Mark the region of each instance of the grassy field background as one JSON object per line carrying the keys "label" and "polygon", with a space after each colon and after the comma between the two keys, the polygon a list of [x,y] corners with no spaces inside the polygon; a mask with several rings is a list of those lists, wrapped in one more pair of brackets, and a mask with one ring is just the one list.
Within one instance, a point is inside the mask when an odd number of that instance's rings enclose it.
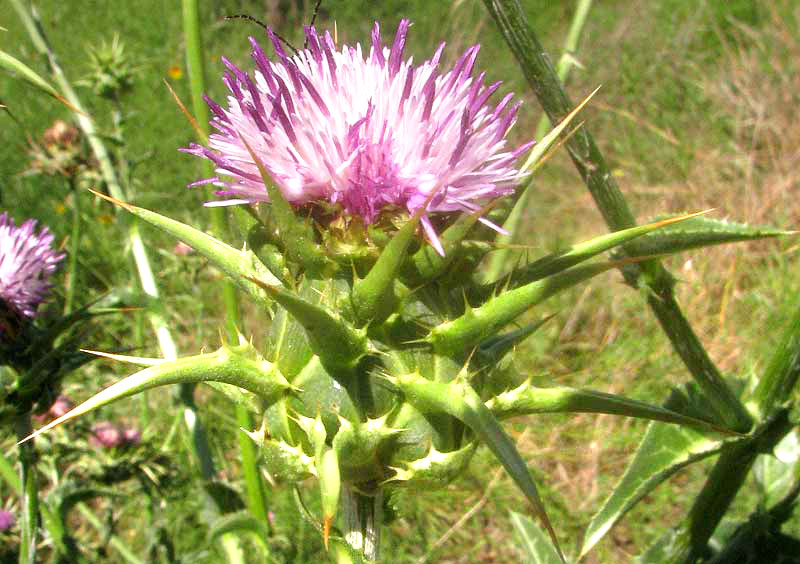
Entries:
{"label": "grassy field background", "polygon": [[[584,118],[641,221],[658,214],[716,208],[713,217],[794,230],[800,222],[800,120],[800,10],[794,2],[606,0],[593,6],[576,58],[580,63],[566,86],[574,101],[603,85]],[[184,188],[201,174],[198,160],[177,152],[194,134],[162,83],[167,78],[182,99],[189,100],[179,7],[158,1],[92,3],[37,1],[45,30],[69,78],[75,83],[88,73],[86,47],[118,34],[136,69],[134,89],[122,100],[125,142],[137,204],[205,229],[209,223],[205,193]],[[516,358],[538,383],[584,386],[658,403],[688,375],[637,292],[623,285],[619,273],[609,273],[547,305],[556,318],[525,345]],[[761,367],[788,315],[785,307],[799,291],[796,238],[724,247],[669,258],[668,267],[679,277],[678,300],[715,361],[726,374],[741,379]],[[201,522],[202,501],[194,495],[186,447],[177,429],[180,415],[167,394],[152,394],[118,404],[41,442],[51,455],[79,458],[69,447],[97,419],[123,420],[143,426],[144,446],[138,456],[151,458],[156,487],[134,478],[118,486],[118,498],[94,501],[92,507],[135,552],[158,561],[217,562]],[[519,558],[507,511],[523,507],[514,485],[488,456],[476,456],[468,474],[443,492],[398,498],[398,516],[385,540],[390,562],[512,562]],[[530,416],[509,426],[542,486],[547,508],[568,550],[573,550],[594,511],[620,477],[645,427],[642,422],[605,416]],[[417,61],[426,58],[440,41],[448,41],[447,60],[452,62],[469,44],[483,44],[477,67],[526,100],[513,135],[517,141],[531,138],[541,112],[482,2],[465,0],[450,2],[325,0],[318,15],[317,27],[337,27],[340,43],[368,42],[372,21],[378,20],[389,37],[402,17],[414,21],[407,48]],[[70,233],[70,190],[62,177],[30,174],[29,144],[57,119],[70,119],[65,109],[5,74],[0,82],[0,98],[14,116],[0,115],[0,207],[18,219],[38,217],[62,240]],[[216,287],[221,277],[198,256],[175,256],[174,242],[154,230],[143,231],[158,271],[165,306],[183,354],[217,346],[222,312]],[[605,226],[565,153],[555,156],[539,174],[521,239],[534,257],[605,231]],[[202,3],[210,92],[218,100],[223,94],[221,54],[248,67],[247,35],[264,38],[264,30],[244,20],[224,21],[224,15],[249,14],[264,21],[298,44],[314,2],[228,0]],[[588,558],[588,562],[625,562],[678,520],[702,482],[702,464],[676,476],[632,512]],[[130,257],[115,233],[117,218],[105,204],[86,206],[79,302],[110,290],[133,293],[137,284],[127,276]],[[319,562],[322,540],[296,516],[290,490],[272,491],[278,554],[288,562]],[[198,389],[198,399],[224,478],[241,489],[232,409],[225,401]],[[154,338],[136,315],[104,319],[90,348],[132,347],[144,356],[158,354]],[[551,57],[558,57],[575,3],[527,0],[522,3]],[[126,367],[98,361],[65,381],[65,393],[79,401],[127,373]],[[0,11],[2,48],[46,73],[12,9]],[[112,546],[77,513],[71,519],[81,543],[107,562],[120,561]],[[102,127],[111,136],[115,106],[83,89],[78,92]],[[258,313],[245,304],[245,333],[261,340],[268,330]],[[742,516],[752,511],[752,487],[744,487],[733,513]],[[0,485],[0,505],[14,506],[10,490]],[[108,454],[98,453],[98,464],[117,464]],[[10,435],[1,444],[7,453],[14,447]]]}

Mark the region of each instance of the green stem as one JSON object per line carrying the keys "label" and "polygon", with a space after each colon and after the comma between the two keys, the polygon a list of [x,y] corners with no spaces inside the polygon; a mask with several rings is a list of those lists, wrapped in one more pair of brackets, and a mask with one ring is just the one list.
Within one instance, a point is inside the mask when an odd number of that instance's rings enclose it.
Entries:
{"label": "green stem", "polygon": [[[21,532],[19,560],[19,564],[34,564],[36,560],[37,536],[39,524],[38,490],[36,470],[36,455],[34,441],[29,441],[19,446],[20,475],[22,516],[20,524]],[[30,413],[18,415],[15,420],[15,428],[17,439],[20,440],[30,435],[32,429]]]}
{"label": "green stem", "polygon": [[[60,554],[69,558],[76,562],[84,560],[75,551],[74,544],[70,544],[66,529],[63,522],[56,513],[49,508],[47,504],[43,503],[39,503],[39,508],[42,518],[43,523],[48,531],[49,535]],[[24,492],[22,482],[20,476],[16,472],[11,462],[4,456],[0,452],[0,475],[17,495],[22,496]]]}
{"label": "green stem", "polygon": [[342,491],[342,506],[344,534],[349,546],[354,552],[353,556],[357,562],[363,560],[370,562],[377,561],[380,555],[380,544],[381,528],[383,524],[383,491],[379,488],[374,496],[370,496],[359,493],[349,486],[343,486]]}
{"label": "green stem", "polygon": [[68,270],[68,281],[65,298],[64,313],[66,315],[72,312],[73,306],[75,289],[77,285],[78,263],[78,258],[80,246],[81,230],[81,216],[80,195],[75,184],[75,178],[70,176],[69,183],[73,199],[72,230],[71,237]]}
{"label": "green stem", "polygon": [[[648,301],[673,346],[704,393],[719,419],[735,431],[748,431],[752,425],[752,419],[742,403],[720,374],[682,313],[673,296],[673,278],[657,260],[649,260],[622,270],[626,281],[637,288],[641,277],[648,291]],[[517,0],[483,0],[494,18],[519,63],[534,93],[551,121],[557,123],[574,107],[561,85],[551,62],[528,22]],[[571,157],[610,229],[614,231],[634,226],[635,219],[600,151],[586,127],[581,127],[565,142]]]}
{"label": "green stem", "polygon": [[22,494],[22,482],[20,481],[20,477],[15,469],[13,464],[0,452],[0,476],[18,496]]}
{"label": "green stem", "polygon": [[769,416],[775,408],[790,398],[800,376],[800,307],[795,306],[795,314],[768,366],[759,382],[754,394],[757,410],[762,417]]}
{"label": "green stem", "polygon": [[[201,132],[207,138],[209,134],[209,110],[203,98],[206,88],[205,60],[198,4],[196,0],[183,0],[182,5],[187,62],[193,112]],[[264,482],[258,470],[256,449],[252,441],[244,431],[254,429],[250,414],[243,405],[237,404],[235,408],[237,420],[240,427],[238,437],[248,503],[248,507],[253,514],[269,526],[267,501]],[[226,280],[222,285],[222,294],[226,317],[227,338],[233,343],[238,342],[239,306],[237,295],[233,284]],[[224,208],[211,208],[212,231],[219,240],[224,240],[229,232]],[[206,176],[212,176],[211,166],[206,163]]]}
{"label": "green stem", "polygon": [[671,543],[671,549],[663,562],[672,564],[693,564],[706,552],[709,540],[744,483],[757,457],[762,453],[770,452],[794,428],[789,419],[789,410],[783,410],[768,421],[755,433],[753,440],[737,443],[722,452],[710,473],[701,491],[695,499],[687,519],[678,529],[675,542]]}

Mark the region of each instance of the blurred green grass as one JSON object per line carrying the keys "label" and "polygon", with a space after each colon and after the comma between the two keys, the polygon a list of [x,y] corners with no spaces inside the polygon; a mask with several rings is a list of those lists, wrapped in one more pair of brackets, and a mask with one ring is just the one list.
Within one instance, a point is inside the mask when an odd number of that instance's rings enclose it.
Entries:
{"label": "blurred green grass", "polygon": [[[567,87],[575,101],[602,83],[601,94],[586,118],[639,217],[715,206],[721,216],[792,229],[800,216],[800,206],[789,196],[798,179],[791,166],[800,129],[792,119],[798,96],[784,88],[798,64],[797,11],[788,0],[769,7],[755,0],[699,3],[671,0],[658,3],[616,0],[595,3],[577,57],[581,64]],[[162,83],[174,65],[183,69],[183,78],[169,79],[181,99],[188,100],[179,8],[152,0],[94,5],[50,0],[37,3],[48,36],[72,83],[88,74],[86,47],[118,33],[137,69],[135,88],[125,100],[127,156],[139,162],[133,170],[135,202],[200,227],[208,227],[205,193],[184,188],[202,171],[198,160],[177,152],[194,135]],[[687,374],[637,295],[613,272],[559,298],[546,309],[560,314],[520,348],[517,362],[540,383],[585,386],[657,402],[665,398],[670,384],[686,382]],[[741,380],[762,366],[779,329],[786,320],[785,308],[799,288],[791,241],[718,249],[668,260],[687,314],[723,371]],[[384,541],[392,562],[509,562],[517,558],[507,510],[519,508],[519,497],[508,479],[488,457],[477,456],[468,474],[443,492],[397,496],[398,518]],[[541,485],[548,510],[568,550],[576,548],[583,527],[621,475],[645,426],[641,422],[594,416],[549,416],[519,420],[511,426]],[[518,140],[529,138],[541,114],[481,2],[383,1],[328,0],[318,15],[318,27],[337,27],[340,42],[368,42],[373,20],[379,20],[386,38],[402,17],[414,21],[407,51],[421,61],[444,39],[450,61],[469,44],[482,43],[478,67],[527,100],[514,134]],[[0,116],[0,206],[19,219],[33,216],[50,225],[60,240],[69,233],[68,188],[61,178],[26,174],[28,143],[68,111],[4,75],[0,95],[17,121]],[[221,314],[215,287],[220,277],[197,256],[177,257],[170,251],[175,242],[147,228],[166,307],[184,353],[216,345]],[[605,230],[565,154],[561,154],[541,172],[523,238],[534,256]],[[202,4],[210,95],[223,98],[221,55],[248,66],[248,34],[266,39],[261,28],[244,20],[224,21],[224,15],[249,14],[275,26],[290,41],[301,44],[301,25],[310,19],[313,2],[265,2],[224,0]],[[678,475],[634,511],[589,558],[590,562],[625,561],[653,541],[665,527],[677,521],[701,483],[703,464]],[[215,561],[198,516],[204,504],[193,494],[181,436],[172,441],[170,458],[182,478],[164,491],[166,503],[152,512],[151,520],[172,539],[174,552],[193,562]],[[133,285],[114,222],[126,221],[98,203],[86,213],[91,225],[84,240],[85,296]],[[322,553],[319,535],[296,517],[290,491],[277,489],[272,500],[277,532],[285,536],[286,561],[315,562]],[[224,477],[236,484],[238,479],[233,416],[229,404],[201,390],[198,395]],[[530,0],[522,4],[555,59],[570,20],[572,4]],[[177,411],[161,394],[107,408],[104,419],[150,411],[152,419],[144,437],[158,441],[176,421]],[[140,520],[147,503],[133,486],[119,513],[120,533],[135,551],[144,550],[156,532],[142,530]],[[107,321],[97,348],[139,347],[138,334],[143,334],[144,355],[157,350],[148,331],[125,317]],[[12,9],[0,12],[2,47],[46,75]],[[128,368],[97,362],[67,383],[70,396],[83,399]],[[80,91],[104,132],[112,132],[112,105]],[[245,332],[261,340],[266,332],[258,311],[245,310]],[[744,516],[752,507],[753,493],[746,487],[735,511]],[[79,520],[75,524],[87,542],[102,543]],[[465,511],[477,507],[472,518],[451,530]],[[759,97],[775,102],[763,108],[746,102]],[[167,553],[166,544],[155,543],[154,554]]]}

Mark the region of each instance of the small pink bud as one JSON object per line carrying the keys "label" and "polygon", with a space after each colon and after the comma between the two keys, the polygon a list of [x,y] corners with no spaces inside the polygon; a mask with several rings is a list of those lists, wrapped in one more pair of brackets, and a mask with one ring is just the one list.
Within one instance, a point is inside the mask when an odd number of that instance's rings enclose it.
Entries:
{"label": "small pink bud", "polygon": [[173,249],[173,253],[177,256],[186,256],[190,254],[194,251],[192,247],[181,241],[179,241]]}
{"label": "small pink bud", "polygon": [[141,442],[141,433],[139,429],[135,428],[127,428],[123,430],[123,436],[124,442],[126,446],[138,446]]}
{"label": "small pink bud", "polygon": [[72,409],[74,405],[70,398],[64,395],[59,395],[56,400],[50,408],[48,413],[54,420],[64,415]]}

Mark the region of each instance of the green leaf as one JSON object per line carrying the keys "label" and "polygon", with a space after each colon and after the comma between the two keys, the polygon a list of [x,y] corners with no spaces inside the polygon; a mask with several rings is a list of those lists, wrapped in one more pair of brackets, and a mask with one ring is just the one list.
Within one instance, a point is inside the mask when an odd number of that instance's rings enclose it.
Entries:
{"label": "green leaf", "polygon": [[412,281],[414,285],[420,285],[430,281],[442,275],[457,256],[457,252],[461,243],[481,216],[484,210],[469,214],[461,214],[456,221],[439,236],[441,244],[445,254],[441,256],[431,245],[426,245],[411,256],[408,276]]}
{"label": "green leaf", "polygon": [[778,406],[789,400],[800,376],[800,304],[795,303],[793,317],[778,343],[763,375],[760,379],[755,390],[753,406],[763,420],[771,416]]}
{"label": "green leaf", "polygon": [[512,351],[515,347],[540,328],[543,324],[552,319],[553,315],[550,315],[536,322],[512,331],[484,340],[476,352],[481,365],[489,366],[497,363],[504,358],[506,354]]}
{"label": "green leaf", "polygon": [[323,538],[326,548],[329,543],[330,533],[334,519],[338,510],[342,487],[342,483],[339,465],[338,456],[335,450],[325,446],[319,455],[315,457],[317,476],[319,482],[321,502],[323,513]]}
{"label": "green leaf", "polygon": [[257,279],[253,279],[269,296],[287,310],[291,315],[305,330],[312,349],[319,357],[323,365],[336,377],[352,374],[361,358],[367,353],[367,342],[366,331],[357,329],[349,324],[345,319],[322,306],[306,301],[301,297],[282,288],[264,283]]}
{"label": "green leaf", "polygon": [[683,467],[718,453],[724,444],[723,440],[713,438],[694,429],[654,422],[650,424],[638,448],[633,460],[626,470],[621,480],[588,526],[579,558],[587,554],[623,515],[644,497]]}
{"label": "green leaf", "polygon": [[727,433],[731,432],[703,419],[685,415],[679,412],[620,396],[592,390],[584,390],[566,387],[534,387],[529,380],[516,388],[502,393],[486,402],[495,416],[499,419],[538,413],[602,413],[641,418],[694,427],[708,431]]}
{"label": "green leaf", "polygon": [[[211,380],[237,386],[258,395],[268,404],[277,400],[291,387],[274,365],[262,359],[251,345],[245,344],[234,347],[223,346],[217,352],[183,358],[172,361],[165,361],[140,371],[110,386],[40,429],[22,441],[26,441],[63,423],[121,399],[153,388],[176,383],[197,383]],[[118,355],[105,355],[113,358]]]}
{"label": "green leaf", "polygon": [[789,492],[799,476],[798,469],[800,465],[800,441],[797,436],[797,432],[790,432],[776,447],[773,454],[763,454],[756,459],[753,469],[754,476],[762,497],[761,504],[765,507],[770,507],[781,501]]}
{"label": "green leaf", "polygon": [[561,559],[548,538],[534,522],[526,516],[510,510],[510,519],[515,532],[515,536],[523,554],[525,564],[561,564]]}
{"label": "green leaf", "polygon": [[414,373],[395,377],[388,377],[404,394],[409,403],[423,413],[445,413],[463,422],[490,449],[525,495],[547,530],[552,541],[563,561],[565,561],[557,537],[549,519],[528,468],[509,436],[504,432],[499,422],[465,380],[460,377],[448,383],[433,382]]}
{"label": "green leaf", "polygon": [[676,253],[698,248],[721,244],[770,238],[794,234],[795,232],[763,227],[753,227],[746,225],[703,217],[694,217],[680,223],[667,226],[654,233],[650,233],[625,247],[625,256],[649,256]]}
{"label": "green leaf", "polygon": [[394,283],[401,266],[405,259],[408,248],[415,234],[417,226],[425,208],[418,212],[399,230],[382,251],[378,259],[365,278],[354,283],[351,296],[351,300],[356,318],[363,326],[381,316],[379,312],[394,301],[392,295]]}
{"label": "green leaf", "polygon": [[575,245],[564,251],[548,255],[544,257],[513,271],[509,275],[509,285],[514,288],[546,277],[564,270],[596,256],[599,254],[634,240],[643,238],[656,232],[676,227],[699,218],[697,213],[692,214],[670,217],[648,224],[618,231],[596,237],[590,240]]}
{"label": "green leaf", "polygon": [[464,471],[467,467],[477,447],[477,442],[471,442],[457,450],[448,452],[440,452],[432,444],[429,451],[424,457],[416,459],[410,462],[406,462],[402,468],[394,468],[396,474],[383,483],[425,491],[443,488]]}
{"label": "green leaf", "polygon": [[251,251],[245,250],[239,251],[197,229],[151,211],[121,201],[93,191],[94,194],[119,206],[147,222],[172,235],[194,248],[228,276],[240,288],[262,305],[267,306],[273,305],[266,294],[252,279],[258,279],[272,285],[280,285],[280,281],[263,265]]}
{"label": "green leaf", "polygon": [[71,104],[52,86],[43,78],[24,63],[11,55],[4,51],[0,50],[0,67],[19,76],[27,82],[47,94],[55,98],[66,105],[73,111],[79,113],[77,109]]}
{"label": "green leaf", "polygon": [[606,271],[620,266],[616,263],[601,263],[575,267],[564,272],[552,276],[500,294],[492,298],[479,308],[469,309],[459,318],[442,324],[432,329],[427,339],[433,346],[435,351],[444,356],[462,355],[467,354],[484,340],[496,334],[503,327],[514,320],[532,307],[560,292]]}
{"label": "green leaf", "polygon": [[263,561],[269,553],[269,546],[267,541],[270,537],[270,532],[266,523],[256,518],[247,511],[238,511],[240,512],[225,514],[214,521],[208,533],[209,543],[213,544],[220,540],[223,536],[231,533],[238,534],[246,534],[257,541],[260,548],[260,555],[255,558],[259,561]]}

